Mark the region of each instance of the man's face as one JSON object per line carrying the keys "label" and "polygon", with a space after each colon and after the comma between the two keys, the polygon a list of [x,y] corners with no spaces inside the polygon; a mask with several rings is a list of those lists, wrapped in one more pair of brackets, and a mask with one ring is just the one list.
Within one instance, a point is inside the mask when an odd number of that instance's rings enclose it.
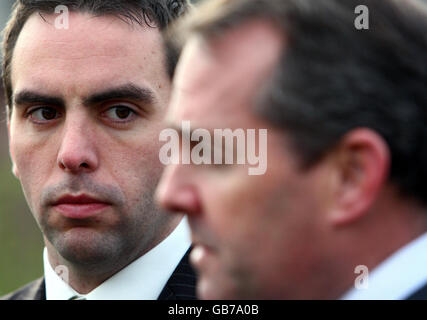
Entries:
{"label": "man's face", "polygon": [[69,29],[55,29],[54,16],[45,16],[46,22],[37,14],[32,15],[26,23],[17,41],[12,63],[13,107],[9,125],[10,147],[15,173],[20,180],[28,203],[47,240],[48,251],[52,244],[62,257],[72,262],[85,265],[134,259],[157,243],[170,231],[172,220],[155,206],[152,198],[162,170],[158,157],[158,137],[162,120],[169,98],[170,83],[166,71],[160,33],[157,28],[129,24],[113,16],[94,17],[88,14],[72,13],[69,20]]}
{"label": "man's face", "polygon": [[160,203],[169,210],[187,212],[195,245],[192,255],[192,261],[200,273],[198,288],[199,297],[207,299],[240,298],[272,298],[285,297],[295,292],[311,270],[311,265],[317,258],[313,248],[319,236],[317,227],[321,218],[314,213],[321,205],[319,187],[315,182],[320,174],[316,169],[301,173],[296,157],[289,147],[289,142],[283,132],[273,127],[254,112],[256,95],[273,71],[284,45],[283,38],[269,23],[251,22],[231,30],[223,37],[210,42],[208,48],[202,40],[194,38],[187,43],[175,81],[172,101],[168,116],[174,127],[180,127],[183,120],[190,120],[192,128],[219,129],[268,129],[267,160],[267,172],[263,175],[248,175],[248,165],[171,165],[166,168],[157,192]]}

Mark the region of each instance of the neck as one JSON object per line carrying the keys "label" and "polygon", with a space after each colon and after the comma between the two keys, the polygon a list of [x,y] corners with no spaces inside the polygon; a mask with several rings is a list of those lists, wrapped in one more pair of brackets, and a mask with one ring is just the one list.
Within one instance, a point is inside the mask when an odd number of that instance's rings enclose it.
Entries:
{"label": "neck", "polygon": [[[78,263],[72,262],[64,258],[48,240],[44,237],[48,257],[48,261],[53,270],[64,280],[68,281],[68,285],[80,294],[88,294],[108,279],[155,247],[168,236],[178,225],[182,217],[176,217],[179,219],[174,219],[173,223],[155,240],[132,251],[121,252],[121,256],[112,258],[108,261],[100,261],[91,264],[85,263]],[[66,279],[63,276],[65,271],[67,275]]]}
{"label": "neck", "polygon": [[130,258],[126,259],[119,259],[117,263],[106,262],[95,265],[80,265],[69,261],[63,258],[53,246],[47,241],[45,241],[47,250],[48,261],[53,270],[77,292],[81,294],[87,294],[89,293],[115,274],[143,255],[143,253],[136,254]]}
{"label": "neck", "polygon": [[393,201],[379,201],[365,217],[341,233],[335,242],[340,253],[336,260],[342,262],[337,264],[337,268],[334,272],[336,279],[342,279],[340,290],[337,291],[338,295],[334,298],[338,298],[354,285],[354,281],[358,275],[354,271],[357,266],[361,265],[366,266],[370,272],[401,248],[416,239],[427,231],[427,210],[415,204],[401,200],[397,197],[392,197]]}

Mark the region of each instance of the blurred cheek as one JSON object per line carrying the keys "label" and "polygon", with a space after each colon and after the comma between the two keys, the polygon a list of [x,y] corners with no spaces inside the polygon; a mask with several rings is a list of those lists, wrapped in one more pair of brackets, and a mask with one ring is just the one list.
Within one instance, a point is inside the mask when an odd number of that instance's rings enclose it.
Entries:
{"label": "blurred cheek", "polygon": [[111,153],[115,157],[111,156],[107,160],[114,169],[110,171],[113,172],[112,183],[118,183],[123,191],[127,194],[128,200],[134,202],[140,202],[141,196],[150,193],[151,189],[154,190],[159,180],[164,167],[160,162],[158,157],[159,147],[154,143],[145,139],[140,139],[135,141],[132,145],[127,145]]}
{"label": "blurred cheek", "polygon": [[277,239],[281,238],[282,215],[284,208],[286,193],[280,185],[281,177],[269,176],[248,176],[246,171],[238,175],[224,179],[216,184],[216,188],[212,188],[204,192],[207,205],[205,226],[215,235],[222,251],[222,258],[230,264],[249,264],[254,258],[253,251],[267,253],[270,248],[278,246]]}
{"label": "blurred cheek", "polygon": [[256,217],[251,215],[261,203],[256,201],[260,194],[260,190],[252,190],[251,184],[247,182],[245,176],[230,179],[226,182],[222,181],[215,190],[208,190],[205,195],[209,202],[211,208],[210,223],[222,237],[226,237],[232,241],[236,241],[236,234],[249,232],[253,228],[248,228],[250,224],[255,222]]}

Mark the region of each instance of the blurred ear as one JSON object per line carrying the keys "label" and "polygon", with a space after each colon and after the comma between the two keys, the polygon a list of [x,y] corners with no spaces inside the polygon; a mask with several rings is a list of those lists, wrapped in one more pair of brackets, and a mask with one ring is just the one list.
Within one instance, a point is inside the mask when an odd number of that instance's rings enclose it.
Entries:
{"label": "blurred ear", "polygon": [[338,226],[345,225],[354,222],[368,214],[378,196],[388,177],[390,162],[390,155],[388,146],[384,139],[374,131],[362,128],[353,130],[343,137],[332,156],[334,162],[333,167],[335,178],[332,207],[328,214],[328,218],[333,225]]}
{"label": "blurred ear", "polygon": [[8,106],[7,108],[8,112],[7,113],[7,124],[9,144],[9,151],[12,163],[12,172],[19,180],[19,173],[15,163],[15,159],[12,147],[11,146],[11,138],[10,119],[10,113]]}

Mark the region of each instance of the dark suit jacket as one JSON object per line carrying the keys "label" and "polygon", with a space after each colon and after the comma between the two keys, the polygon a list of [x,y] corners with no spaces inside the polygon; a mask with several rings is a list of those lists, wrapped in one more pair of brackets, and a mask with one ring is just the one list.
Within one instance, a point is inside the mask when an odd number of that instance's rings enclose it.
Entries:
{"label": "dark suit jacket", "polygon": [[[196,284],[196,275],[188,260],[189,253],[191,249],[189,249],[180,262],[169,279],[158,298],[158,300],[195,300],[196,298],[195,290]],[[46,300],[45,283],[44,278],[40,278],[20,289],[0,299],[1,300]]]}
{"label": "dark suit jacket", "polygon": [[410,295],[407,299],[408,300],[427,300],[427,284],[426,284],[414,293]]}

